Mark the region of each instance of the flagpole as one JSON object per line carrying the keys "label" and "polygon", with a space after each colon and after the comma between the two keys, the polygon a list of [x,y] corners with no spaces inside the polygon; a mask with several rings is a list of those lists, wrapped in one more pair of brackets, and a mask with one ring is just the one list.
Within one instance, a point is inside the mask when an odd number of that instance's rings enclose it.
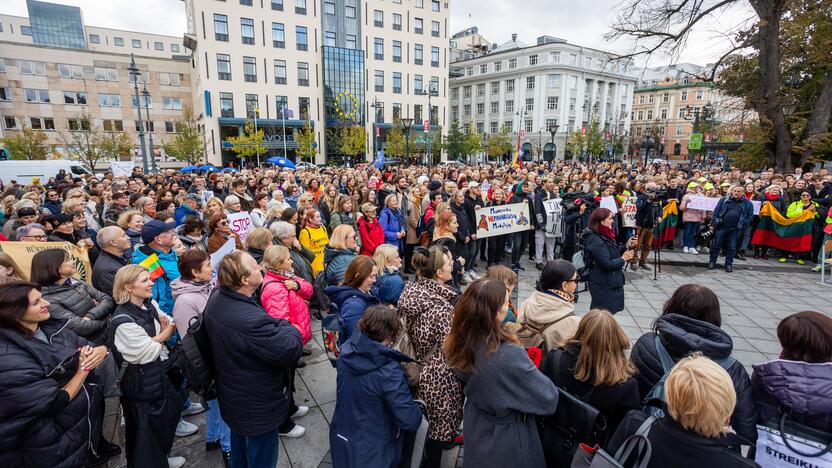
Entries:
{"label": "flagpole", "polygon": [[[254,111],[254,123],[255,135],[256,135],[258,131],[257,126],[257,119],[259,112],[259,108],[255,108]],[[260,150],[259,145],[256,149],[257,164],[258,168],[260,166],[259,151]]]}
{"label": "flagpole", "polygon": [[282,124],[283,139],[284,155],[284,159],[288,160],[287,151],[286,133],[285,128],[285,106],[284,104],[281,108]]}

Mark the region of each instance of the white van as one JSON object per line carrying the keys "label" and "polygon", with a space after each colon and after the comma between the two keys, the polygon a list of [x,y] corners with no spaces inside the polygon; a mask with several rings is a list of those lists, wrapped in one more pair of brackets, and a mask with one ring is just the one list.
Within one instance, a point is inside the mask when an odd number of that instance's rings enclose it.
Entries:
{"label": "white van", "polygon": [[41,184],[46,184],[50,178],[55,176],[62,169],[74,177],[85,176],[92,173],[88,166],[79,161],[71,160],[6,160],[0,162],[0,180],[6,185],[11,184],[13,180],[22,185],[30,185],[33,177],[39,177]]}

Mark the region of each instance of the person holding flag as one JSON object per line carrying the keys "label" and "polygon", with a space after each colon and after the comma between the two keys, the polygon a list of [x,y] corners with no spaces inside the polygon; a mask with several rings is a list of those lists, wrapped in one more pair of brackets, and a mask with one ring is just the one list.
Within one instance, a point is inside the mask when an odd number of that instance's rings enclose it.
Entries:
{"label": "person holding flag", "polygon": [[170,283],[181,276],[178,269],[178,257],[173,247],[176,239],[175,222],[167,223],[157,220],[151,220],[142,227],[141,238],[145,245],[138,247],[133,253],[132,262],[148,269],[150,273],[150,278],[153,282],[153,298],[159,305],[161,311],[171,316],[173,309],[173,301]]}

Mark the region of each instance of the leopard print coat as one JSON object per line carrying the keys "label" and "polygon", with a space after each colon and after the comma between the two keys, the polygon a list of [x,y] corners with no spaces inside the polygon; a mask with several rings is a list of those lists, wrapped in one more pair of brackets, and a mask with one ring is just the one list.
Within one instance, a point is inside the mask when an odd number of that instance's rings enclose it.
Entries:
{"label": "leopard print coat", "polygon": [[441,349],[442,343],[450,331],[454,304],[459,296],[459,292],[434,280],[417,277],[417,279],[406,284],[399,300],[399,312],[405,318],[406,330],[415,349],[417,359],[422,360],[437,345],[437,349],[423,367],[416,397],[425,402],[430,426],[428,436],[432,440],[451,441],[457,433],[463,418],[463,396],[461,384],[448,367]]}

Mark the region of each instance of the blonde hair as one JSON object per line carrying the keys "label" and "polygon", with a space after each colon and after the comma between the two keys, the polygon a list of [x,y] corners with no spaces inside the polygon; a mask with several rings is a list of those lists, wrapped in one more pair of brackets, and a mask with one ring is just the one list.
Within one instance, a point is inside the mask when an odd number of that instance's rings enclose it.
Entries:
{"label": "blonde hair", "polygon": [[347,237],[351,234],[355,234],[355,231],[351,225],[341,224],[334,229],[331,236],[328,244],[330,248],[341,250],[347,249],[346,242]]}
{"label": "blonde hair", "polygon": [[486,272],[485,278],[498,280],[503,282],[507,288],[512,288],[516,286],[518,282],[518,275],[514,271],[503,265],[495,265],[488,268]]}
{"label": "blonde hair", "polygon": [[224,208],[226,209],[230,209],[231,205],[241,203],[241,201],[239,197],[235,195],[228,195],[225,199],[224,204]]}
{"label": "blonde hair", "polygon": [[222,200],[220,198],[216,197],[212,197],[207,200],[207,201],[205,205],[206,212],[208,211],[208,207],[213,204],[217,205],[218,206],[220,211],[224,210],[225,207]]}
{"label": "blonde hair", "polygon": [[136,283],[142,274],[150,274],[147,268],[137,264],[130,264],[120,268],[115,275],[113,287],[113,298],[117,304],[124,304],[130,300],[131,294],[127,291],[127,287]]}
{"label": "blonde hair", "polygon": [[71,214],[76,208],[80,206],[85,207],[85,202],[77,198],[69,198],[61,204],[61,209],[63,213],[67,214]]}
{"label": "blonde hair", "polygon": [[379,276],[384,272],[388,261],[389,260],[398,256],[398,249],[394,246],[390,244],[380,244],[375,250],[372,258],[376,265]]}
{"label": "blonde hair", "polygon": [[635,368],[624,351],[630,347],[629,339],[613,316],[607,310],[593,309],[582,318],[574,335],[571,340],[579,342],[582,347],[574,370],[574,378],[579,381],[587,381],[593,377],[592,385],[613,386],[627,381],[635,372]]}
{"label": "blonde hair", "polygon": [[290,255],[290,252],[288,248],[282,245],[271,245],[264,252],[261,264],[264,268],[272,270],[277,270],[277,267],[287,259]]}
{"label": "blonde hair", "polygon": [[120,227],[124,230],[128,230],[130,222],[133,216],[140,216],[144,217],[142,213],[136,210],[127,210],[118,217],[117,224]]}
{"label": "blonde hair", "polygon": [[679,361],[670,372],[665,383],[665,400],[669,415],[683,427],[705,437],[717,437],[727,432],[729,421],[736,403],[736,393],[730,376],[721,366],[699,353],[695,354]]}
{"label": "blonde hair", "polygon": [[273,236],[270,230],[262,227],[257,227],[247,234],[245,241],[245,248],[248,249],[254,248],[263,250],[272,245]]}

